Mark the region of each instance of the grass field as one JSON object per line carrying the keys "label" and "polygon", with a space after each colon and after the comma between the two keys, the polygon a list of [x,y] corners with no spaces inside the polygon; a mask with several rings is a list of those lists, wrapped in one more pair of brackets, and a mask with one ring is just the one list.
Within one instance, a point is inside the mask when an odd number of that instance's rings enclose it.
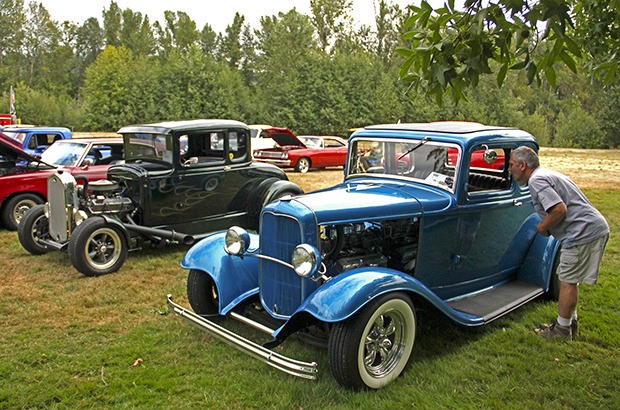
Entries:
{"label": "grass field", "polygon": [[[14,232],[0,231],[0,327],[0,409],[39,408],[68,408],[359,409],[426,408],[475,409],[486,408],[620,409],[620,257],[620,152],[542,149],[542,165],[570,174],[607,218],[613,232],[604,258],[599,285],[581,287],[579,339],[570,343],[542,341],[531,329],[556,315],[556,303],[541,301],[530,304],[484,327],[475,329],[462,328],[430,312],[419,317],[420,325],[411,366],[396,382],[377,392],[350,392],[339,387],[331,376],[325,350],[290,339],[277,350],[302,360],[319,362],[320,380],[306,381],[282,374],[218,341],[168,313],[164,297],[171,292],[181,304],[186,304],[186,272],[178,265],[187,249],[180,246],[132,253],[123,268],[117,273],[95,278],[84,277],[73,269],[65,253],[30,256],[20,245]],[[329,186],[342,180],[342,169],[288,175],[307,191]],[[258,341],[266,338],[229,321],[227,326]]]}

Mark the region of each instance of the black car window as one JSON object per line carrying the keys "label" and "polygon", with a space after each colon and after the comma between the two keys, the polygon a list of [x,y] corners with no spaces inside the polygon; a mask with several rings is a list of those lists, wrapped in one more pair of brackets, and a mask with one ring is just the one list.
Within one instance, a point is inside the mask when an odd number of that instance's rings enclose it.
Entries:
{"label": "black car window", "polygon": [[235,162],[241,160],[245,158],[248,150],[248,133],[241,131],[230,131],[229,134],[229,157],[231,161]]}
{"label": "black car window", "polygon": [[180,149],[182,150],[181,161],[185,166],[200,166],[218,164],[225,162],[225,132],[207,132],[191,133],[187,135],[187,140],[186,147],[184,147],[185,143],[183,138]]}

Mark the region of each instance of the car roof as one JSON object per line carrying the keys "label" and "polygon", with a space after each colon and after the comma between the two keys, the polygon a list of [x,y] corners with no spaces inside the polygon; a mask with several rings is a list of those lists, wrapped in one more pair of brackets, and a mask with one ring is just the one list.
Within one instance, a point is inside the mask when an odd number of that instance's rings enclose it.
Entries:
{"label": "car roof", "polygon": [[508,140],[514,140],[515,144],[526,142],[531,142],[535,145],[538,146],[534,137],[529,133],[518,128],[495,126],[487,125],[475,122],[457,121],[437,121],[439,122],[420,123],[383,124],[367,126],[363,129],[354,133],[350,138],[358,136],[371,135],[375,137],[400,138],[409,133],[419,138],[420,134],[430,137],[434,137],[442,141],[455,143],[464,146],[469,146],[481,143],[505,142]]}
{"label": "car roof", "polygon": [[388,130],[415,131],[422,131],[442,133],[460,134],[464,134],[487,131],[494,130],[518,130],[515,128],[487,125],[475,122],[459,121],[436,121],[438,122],[422,123],[407,123],[391,124],[373,125],[365,127],[363,129],[377,130],[381,129]]}
{"label": "car roof", "polygon": [[70,128],[62,127],[58,127],[36,126],[22,126],[10,125],[3,128],[4,131],[21,132],[44,131],[42,132],[50,131],[54,132],[58,131],[65,132],[71,132]]}
{"label": "car roof", "polygon": [[144,133],[167,134],[179,131],[193,131],[202,129],[237,128],[244,128],[248,129],[248,126],[242,122],[233,120],[217,119],[195,119],[197,120],[174,121],[161,122],[157,123],[125,126],[118,131],[119,134],[128,133]]}

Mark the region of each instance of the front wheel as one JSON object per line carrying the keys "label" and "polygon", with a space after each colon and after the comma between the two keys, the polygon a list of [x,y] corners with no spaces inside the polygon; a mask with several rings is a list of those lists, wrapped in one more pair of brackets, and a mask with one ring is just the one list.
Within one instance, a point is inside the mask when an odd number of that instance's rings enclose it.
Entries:
{"label": "front wheel", "polygon": [[128,247],[126,239],[120,227],[107,223],[103,218],[97,217],[91,217],[82,222],[74,231],[69,240],[68,249],[68,253],[71,261],[75,269],[87,276],[96,276],[118,271],[124,263],[127,257]]}
{"label": "front wheel", "polygon": [[306,157],[301,157],[303,158],[300,158],[295,166],[295,171],[302,173],[306,173],[310,170],[311,164],[310,159]]}
{"label": "front wheel", "polygon": [[191,269],[188,276],[187,288],[188,300],[194,312],[200,315],[213,315],[218,314],[219,309],[218,307],[219,301],[217,288],[211,276],[202,270]]}
{"label": "front wheel", "polygon": [[40,243],[39,240],[44,239],[49,239],[49,221],[44,212],[44,205],[36,205],[26,212],[20,222],[18,228],[18,238],[22,246],[30,253],[35,255],[39,255],[47,253],[51,250],[48,247]]}
{"label": "front wheel", "polygon": [[28,211],[35,206],[43,203],[43,199],[35,194],[25,193],[16,195],[7,201],[1,216],[3,224],[6,228],[13,231],[17,230],[20,222],[26,213]]}
{"label": "front wheel", "polygon": [[398,377],[402,372],[410,359],[416,332],[416,321],[414,308],[408,296],[400,292],[384,294],[372,301],[358,313],[348,320],[334,324],[330,333],[328,344],[328,352],[331,371],[337,382],[346,388],[355,389],[365,388],[376,389],[383,387]]}

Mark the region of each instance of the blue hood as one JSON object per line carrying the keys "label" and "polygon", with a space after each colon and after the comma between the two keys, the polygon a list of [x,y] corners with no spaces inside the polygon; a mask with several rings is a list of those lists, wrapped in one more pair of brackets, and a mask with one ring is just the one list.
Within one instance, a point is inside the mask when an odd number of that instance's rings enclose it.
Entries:
{"label": "blue hood", "polygon": [[362,221],[368,220],[406,217],[420,215],[425,212],[448,208],[452,202],[451,195],[438,189],[419,184],[412,185],[390,181],[360,180],[352,182],[347,182],[328,189],[295,197],[294,201],[308,208],[316,217],[318,224]]}

